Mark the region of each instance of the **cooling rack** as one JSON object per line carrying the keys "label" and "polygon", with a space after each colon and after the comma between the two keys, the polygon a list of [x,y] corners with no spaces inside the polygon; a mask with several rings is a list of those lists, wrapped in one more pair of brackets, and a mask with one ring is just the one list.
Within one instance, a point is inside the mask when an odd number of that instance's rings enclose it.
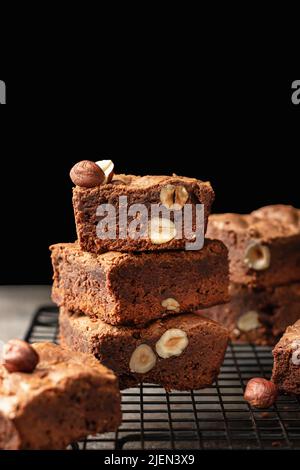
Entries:
{"label": "cooling rack", "polygon": [[[300,449],[300,401],[298,397],[281,396],[273,407],[267,410],[258,410],[250,407],[243,399],[244,387],[250,378],[256,376],[270,377],[272,366],[271,348],[252,345],[229,344],[225,359],[217,381],[210,387],[203,390],[188,392],[167,392],[159,386],[145,384],[122,392],[122,405],[123,421],[117,432],[98,435],[73,444],[72,448],[77,450],[92,449],[118,450],[143,449],[161,450],[212,449]],[[28,342],[58,341],[58,308],[45,306],[41,308],[34,314],[32,322],[25,338]]]}

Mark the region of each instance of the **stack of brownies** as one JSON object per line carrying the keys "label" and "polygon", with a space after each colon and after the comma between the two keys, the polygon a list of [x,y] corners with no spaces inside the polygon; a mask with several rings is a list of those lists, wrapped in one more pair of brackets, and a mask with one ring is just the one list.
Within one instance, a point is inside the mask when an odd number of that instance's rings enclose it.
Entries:
{"label": "stack of brownies", "polygon": [[226,305],[218,306],[202,312],[208,317],[221,322],[229,329],[233,341],[255,343],[261,345],[274,345],[282,335],[287,327],[300,319],[300,210],[284,205],[273,205],[264,207],[246,215],[232,214],[218,214],[209,216],[208,236],[222,240],[229,250],[230,270],[230,287],[231,301]]}
{"label": "stack of brownies", "polygon": [[[60,341],[63,347],[71,350],[91,353],[100,361],[118,375],[121,389],[143,382],[159,384],[167,389],[188,390],[201,388],[209,385],[215,380],[223,360],[228,340],[228,331],[224,326],[192,312],[228,301],[229,270],[227,249],[222,241],[206,239],[200,250],[185,250],[186,244],[192,240],[184,235],[180,238],[176,236],[175,216],[189,203],[193,210],[200,203],[204,211],[203,233],[205,233],[214,193],[209,183],[190,178],[174,176],[150,176],[114,175],[112,161],[91,162],[83,161],[75,165],[70,174],[75,186],[73,190],[73,200],[78,242],[57,244],[51,247],[54,273],[52,298],[60,307]],[[142,237],[131,236],[130,232],[134,218],[129,208],[138,204],[150,211],[151,205],[167,208],[170,214],[170,220],[149,218],[149,228]],[[116,221],[115,235],[99,236],[99,228],[110,210]],[[125,210],[127,215],[125,230],[122,219]]]}

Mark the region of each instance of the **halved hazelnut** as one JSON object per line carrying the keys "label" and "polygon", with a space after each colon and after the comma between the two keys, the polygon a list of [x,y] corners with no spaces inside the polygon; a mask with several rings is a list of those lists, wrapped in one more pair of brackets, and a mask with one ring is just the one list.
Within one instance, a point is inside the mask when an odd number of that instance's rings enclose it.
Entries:
{"label": "halved hazelnut", "polygon": [[260,322],[259,321],[259,316],[258,312],[254,311],[248,311],[248,312],[242,315],[238,320],[237,325],[240,331],[244,332],[248,332],[253,330],[256,329],[261,326]]}
{"label": "halved hazelnut", "polygon": [[293,364],[297,366],[299,366],[300,364],[300,347],[299,347],[295,350],[294,351],[292,355],[292,359],[291,359]]}
{"label": "halved hazelnut", "polygon": [[163,205],[167,208],[171,210],[181,210],[184,205],[187,201],[189,196],[188,192],[184,186],[180,185],[177,186],[168,184],[161,189],[160,196],[160,200]]}
{"label": "halved hazelnut", "polygon": [[157,217],[155,217],[149,221],[149,238],[153,244],[161,244],[166,243],[170,241],[175,238],[176,234],[176,228],[174,222],[169,219]]}
{"label": "halved hazelnut", "polygon": [[169,311],[174,311],[178,313],[180,312],[180,304],[175,300],[177,299],[171,298],[167,298],[161,302],[162,307]]}
{"label": "halved hazelnut", "polygon": [[105,177],[104,184],[105,184],[109,183],[112,179],[114,174],[114,163],[110,160],[103,160],[101,161],[97,161],[96,163],[102,170],[105,175]]}
{"label": "halved hazelnut", "polygon": [[159,356],[164,359],[169,358],[173,356],[177,356],[181,355],[184,350],[188,345],[189,341],[186,332],[180,329],[173,328],[166,331],[161,337],[156,344],[156,351]]}
{"label": "halved hazelnut", "polygon": [[187,201],[189,197],[189,196],[188,192],[184,186],[178,185],[180,186],[176,186],[175,195],[175,202],[173,208],[175,210],[179,210],[184,206]]}
{"label": "halved hazelnut", "polygon": [[271,260],[271,256],[270,249],[266,246],[256,241],[249,244],[245,252],[244,262],[248,267],[257,271],[265,270],[270,267]]}
{"label": "halved hazelnut", "polygon": [[238,328],[234,328],[232,332],[232,335],[236,338],[238,339],[239,338],[241,333],[239,329]]}
{"label": "halved hazelnut", "polygon": [[130,371],[136,373],[142,373],[140,374],[146,373],[154,367],[156,363],[156,358],[155,354],[151,348],[151,347],[145,344],[140,344],[134,351],[131,356],[129,364]]}
{"label": "halved hazelnut", "polygon": [[298,349],[299,347],[300,349],[300,339],[297,339],[293,341],[291,345],[291,348],[294,350]]}

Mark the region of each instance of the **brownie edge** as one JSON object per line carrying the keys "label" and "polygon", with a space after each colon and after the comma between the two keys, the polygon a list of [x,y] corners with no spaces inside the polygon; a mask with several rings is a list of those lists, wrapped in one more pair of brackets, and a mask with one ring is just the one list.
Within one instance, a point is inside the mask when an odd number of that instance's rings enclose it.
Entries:
{"label": "brownie edge", "polygon": [[230,271],[230,280],[237,284],[241,284],[256,288],[264,288],[284,285],[300,281],[300,210],[291,206],[277,205],[266,206],[245,215],[231,213],[219,214],[212,214],[209,218],[207,237],[223,240],[229,251]]}
{"label": "brownie edge", "polygon": [[273,382],[277,385],[280,391],[290,394],[300,395],[300,319],[293,325],[288,327],[285,333],[273,350],[274,363],[272,377]]}
{"label": "brownie edge", "polygon": [[207,240],[201,251],[171,251],[147,253],[131,253],[109,252],[98,255],[82,251],[77,243],[59,244],[51,246],[54,275],[53,279],[52,298],[57,304],[74,311],[79,310],[87,315],[98,318],[113,325],[143,326],[155,319],[222,303],[228,301],[228,286],[229,282],[228,253],[224,244],[217,240]]}
{"label": "brownie edge", "polygon": [[[228,341],[228,332],[226,328],[215,322],[191,313],[168,317],[163,320],[158,320],[141,329],[124,327],[116,327],[105,323],[100,320],[93,320],[79,312],[75,313],[69,311],[65,308],[61,308],[59,317],[60,331],[60,341],[63,346],[75,351],[91,352],[102,363],[113,370],[118,375],[121,388],[125,388],[136,385],[141,382],[157,384],[164,387],[168,390],[187,390],[200,389],[211,385],[218,375],[225,353]],[[141,373],[131,364],[139,347],[145,347],[151,361],[150,368]],[[162,345],[174,340],[174,335],[180,346],[173,355],[169,356],[162,351]]]}
{"label": "brownie edge", "polygon": [[35,370],[31,373],[8,373],[4,366],[0,366],[0,448],[7,450],[57,450],[64,449],[73,442],[89,435],[101,432],[116,431],[121,422],[121,404],[118,381],[114,373],[102,365],[91,355],[69,351],[51,343],[38,343],[32,345],[38,354],[40,360]]}
{"label": "brownie edge", "polygon": [[[182,190],[186,196],[182,207],[188,203],[192,209],[192,220],[193,232],[196,227],[196,204],[204,205],[203,237],[206,231],[208,218],[214,198],[214,192],[209,182],[205,182],[192,178],[177,176],[155,176],[115,175],[110,183],[91,188],[85,188],[78,186],[73,187],[73,205],[78,239],[82,250],[97,253],[101,253],[109,251],[154,251],[184,249],[187,242],[192,242],[191,236],[186,236],[183,229],[183,237],[179,238],[174,237],[161,243],[154,242],[149,233],[145,236],[136,238],[130,237],[116,237],[115,239],[101,238],[97,237],[97,226],[100,218],[97,214],[97,208],[108,203],[114,207],[117,223],[116,234],[119,233],[119,222],[120,218],[119,197],[127,197],[128,208],[136,204],[142,204],[151,215],[151,205],[161,205],[161,192],[165,189]],[[127,230],[130,231],[130,225],[135,217],[128,217]],[[182,218],[182,229],[185,224]]]}
{"label": "brownie edge", "polygon": [[219,305],[199,311],[199,313],[221,323],[230,331],[230,335],[233,342],[242,343],[250,343],[260,345],[267,345],[274,346],[282,336],[288,326],[296,322],[300,317],[300,283],[294,283],[286,285],[256,290],[244,286],[231,283],[229,290],[231,299],[227,304]]}

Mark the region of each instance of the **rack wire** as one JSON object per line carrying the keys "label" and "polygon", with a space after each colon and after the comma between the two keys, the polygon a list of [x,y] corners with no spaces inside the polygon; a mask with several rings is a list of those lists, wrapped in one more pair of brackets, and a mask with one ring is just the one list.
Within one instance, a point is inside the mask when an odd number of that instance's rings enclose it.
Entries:
{"label": "rack wire", "polygon": [[[300,449],[300,398],[291,396],[280,396],[275,405],[267,410],[258,410],[249,406],[243,399],[244,388],[248,380],[255,376],[270,377],[272,366],[271,348],[249,345],[229,344],[224,362],[217,380],[211,387],[201,390],[189,392],[167,392],[159,386],[146,384],[122,391],[122,405],[123,421],[117,432],[98,435],[73,444],[72,449],[103,449],[107,450],[150,449],[154,450],[215,449]],[[25,339],[30,342],[38,342],[47,341],[58,342],[58,311],[56,307],[42,307],[35,314]]]}

